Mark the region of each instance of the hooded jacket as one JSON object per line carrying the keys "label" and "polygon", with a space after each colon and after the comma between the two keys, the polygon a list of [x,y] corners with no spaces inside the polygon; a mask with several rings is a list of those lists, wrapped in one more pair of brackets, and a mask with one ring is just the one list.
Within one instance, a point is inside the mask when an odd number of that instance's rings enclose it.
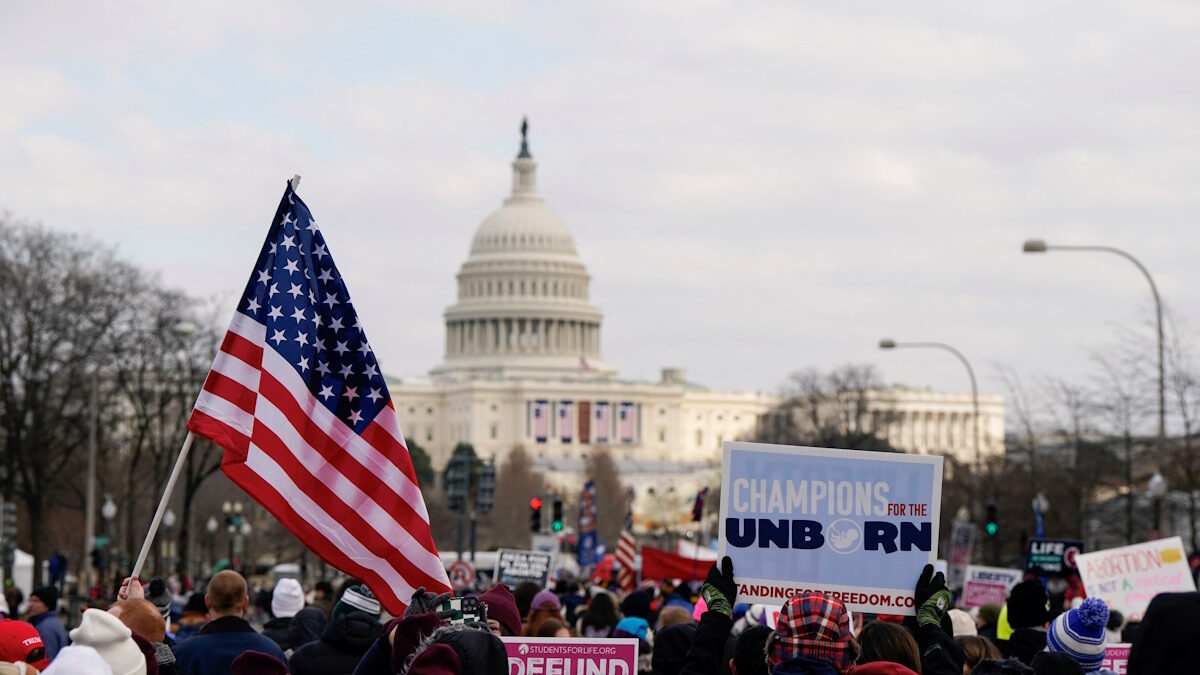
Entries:
{"label": "hooded jacket", "polygon": [[329,620],[321,609],[314,607],[307,607],[296,614],[291,620],[287,637],[288,649],[295,650],[302,646],[319,640]]}
{"label": "hooded jacket", "polygon": [[1041,628],[1022,628],[1014,631],[1009,640],[1003,640],[997,641],[997,645],[1004,657],[1012,657],[1016,658],[1026,665],[1031,665],[1033,657],[1038,653],[1046,649],[1047,631]]}
{"label": "hooded jacket", "polygon": [[276,643],[282,650],[286,651],[292,648],[289,641],[290,628],[292,621],[292,617],[274,617],[268,621],[263,625],[262,634]]}
{"label": "hooded jacket", "polygon": [[383,628],[375,616],[358,610],[351,610],[332,617],[318,640],[297,648],[287,662],[292,675],[352,675],[361,660],[373,643],[383,635]]}
{"label": "hooded jacket", "polygon": [[[443,627],[437,630],[420,644],[413,654],[411,665],[423,663],[426,659],[422,657],[439,645],[446,646],[452,649],[459,661],[459,675],[504,675],[509,670],[507,652],[501,640],[488,631],[460,624]],[[424,672],[419,669],[414,675]]]}

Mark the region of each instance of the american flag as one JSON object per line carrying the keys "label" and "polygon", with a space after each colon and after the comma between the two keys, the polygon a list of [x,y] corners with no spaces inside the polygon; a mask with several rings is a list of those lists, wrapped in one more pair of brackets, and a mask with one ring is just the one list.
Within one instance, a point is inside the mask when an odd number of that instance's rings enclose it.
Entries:
{"label": "american flag", "polygon": [[317,223],[289,182],[249,281],[189,421],[187,428],[224,448],[222,467],[228,477],[268,510],[309,548],[340,570],[365,581],[390,614],[401,615],[416,588],[449,592],[450,586],[431,535],[426,508],[383,376]]}
{"label": "american flag", "polygon": [[595,421],[592,432],[592,441],[600,443],[608,442],[609,437],[609,430],[612,424],[609,403],[603,402],[595,403]]}
{"label": "american flag", "polygon": [[563,401],[558,404],[558,422],[560,439],[562,443],[571,443],[573,435],[573,406],[571,402],[567,401]]}
{"label": "american flag", "polygon": [[621,568],[618,574],[618,583],[622,589],[628,591],[633,589],[636,581],[636,542],[632,534],[628,529],[623,529],[619,538],[615,556],[616,561],[620,564]]}
{"label": "american flag", "polygon": [[546,443],[550,433],[550,406],[548,402],[543,400],[533,402],[532,410],[533,420],[533,430],[536,441],[540,443]]}
{"label": "american flag", "polygon": [[618,430],[621,443],[630,444],[634,442],[636,435],[636,418],[634,405],[631,403],[621,403],[619,410],[619,419]]}

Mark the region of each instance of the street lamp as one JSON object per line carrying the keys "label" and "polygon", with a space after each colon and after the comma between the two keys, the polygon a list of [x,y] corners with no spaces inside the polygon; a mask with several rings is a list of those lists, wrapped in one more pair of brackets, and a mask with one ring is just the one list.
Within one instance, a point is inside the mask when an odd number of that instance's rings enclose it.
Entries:
{"label": "street lamp", "polygon": [[1114,247],[1102,246],[1049,245],[1043,240],[1030,239],[1025,241],[1021,250],[1025,253],[1045,253],[1051,250],[1070,251],[1103,252],[1118,255],[1133,263],[1141,272],[1149,283],[1155,303],[1158,359],[1159,392],[1159,425],[1158,436],[1161,444],[1165,439],[1165,377],[1163,316],[1162,303],[1155,282],[1145,266],[1130,254]]}
{"label": "street lamp", "polygon": [[[108,554],[106,557],[111,565],[116,548],[115,545],[115,519],[117,515],[118,508],[111,498],[110,494],[106,493],[104,502],[100,509],[101,515],[106,522],[108,535]],[[107,570],[101,570],[102,577],[107,574]]]}
{"label": "street lamp", "polygon": [[963,364],[969,376],[972,392],[973,416],[973,435],[976,473],[982,464],[981,455],[979,427],[979,404],[977,383],[973,368],[963,354],[951,346],[943,343],[933,342],[912,342],[898,343],[894,340],[885,338],[879,341],[879,348],[883,350],[893,350],[899,348],[934,348],[950,352]]}
{"label": "street lamp", "polygon": [[167,509],[164,513],[161,523],[164,529],[165,536],[161,544],[161,565],[164,570],[170,570],[171,544],[171,535],[173,528],[177,521],[176,515],[171,509]]}
{"label": "street lamp", "polygon": [[1044,537],[1044,516],[1048,511],[1050,505],[1048,500],[1044,494],[1039,492],[1032,501],[1032,507],[1035,513],[1036,535],[1039,539]]}
{"label": "street lamp", "polygon": [[205,528],[208,534],[209,544],[209,559],[210,569],[215,563],[215,537],[220,525],[215,517],[210,516],[205,523]]}
{"label": "street lamp", "polygon": [[1150,479],[1148,485],[1148,490],[1153,499],[1154,508],[1153,515],[1154,530],[1161,537],[1161,529],[1162,501],[1168,491],[1168,487],[1165,478],[1157,471]]}

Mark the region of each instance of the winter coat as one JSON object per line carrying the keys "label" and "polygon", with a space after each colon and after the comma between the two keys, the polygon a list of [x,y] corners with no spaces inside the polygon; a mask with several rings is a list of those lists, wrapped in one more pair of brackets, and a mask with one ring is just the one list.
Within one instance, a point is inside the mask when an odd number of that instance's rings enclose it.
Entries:
{"label": "winter coat", "polygon": [[286,651],[291,648],[289,640],[290,626],[292,622],[292,617],[277,617],[270,620],[265,623],[262,630],[262,634],[275,642],[282,650]]}
{"label": "winter coat", "polygon": [[351,675],[376,640],[383,636],[383,627],[374,616],[357,610],[353,610],[333,617],[326,626],[320,639],[296,649],[288,661],[290,672],[294,675]]}
{"label": "winter coat", "polygon": [[1009,640],[997,640],[997,645],[1003,656],[1016,658],[1026,665],[1031,665],[1033,657],[1039,652],[1044,651],[1046,647],[1047,633],[1045,629],[1035,628],[1022,628],[1014,631]]}
{"label": "winter coat", "polygon": [[204,625],[195,635],[180,643],[175,650],[175,656],[181,675],[226,675],[230,673],[233,659],[248,650],[260,651],[286,662],[286,656],[276,643],[254,631],[250,624],[240,617],[228,616],[215,619]]}
{"label": "winter coat", "polygon": [[30,617],[28,623],[34,626],[42,640],[47,658],[52,661],[60,650],[69,643],[67,632],[54,611],[47,611],[35,617]]}
{"label": "winter coat", "polygon": [[802,658],[798,658],[780,662],[771,671],[771,675],[839,675],[837,669],[828,662]]}
{"label": "winter coat", "polygon": [[[393,618],[384,628],[382,636],[374,642],[355,669],[353,675],[389,675],[400,672],[420,644],[438,629],[447,625],[433,613]],[[396,631],[394,646],[388,636],[394,627]]]}
{"label": "winter coat", "polygon": [[959,675],[963,672],[965,659],[961,649],[954,640],[942,627],[935,625],[920,626],[915,634],[921,658],[922,675]]}
{"label": "winter coat", "polygon": [[723,649],[732,628],[733,622],[731,618],[719,612],[707,611],[702,616],[695,630],[695,637],[686,655],[680,675],[719,675],[724,658]]}
{"label": "winter coat", "polygon": [[1174,675],[1186,673],[1195,673],[1200,659],[1200,592],[1161,593],[1150,602],[1131,648],[1127,672],[1131,675]]}

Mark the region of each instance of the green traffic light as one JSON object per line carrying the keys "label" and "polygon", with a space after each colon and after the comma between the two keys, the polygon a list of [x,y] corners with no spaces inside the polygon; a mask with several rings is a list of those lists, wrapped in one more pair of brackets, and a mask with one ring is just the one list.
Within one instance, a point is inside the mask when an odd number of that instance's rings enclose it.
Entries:
{"label": "green traffic light", "polygon": [[552,522],[552,527],[553,531],[558,532],[563,529],[563,522],[557,520]]}
{"label": "green traffic light", "polygon": [[986,531],[989,536],[995,536],[998,531],[998,527],[997,523],[993,522],[988,522],[986,525]]}

